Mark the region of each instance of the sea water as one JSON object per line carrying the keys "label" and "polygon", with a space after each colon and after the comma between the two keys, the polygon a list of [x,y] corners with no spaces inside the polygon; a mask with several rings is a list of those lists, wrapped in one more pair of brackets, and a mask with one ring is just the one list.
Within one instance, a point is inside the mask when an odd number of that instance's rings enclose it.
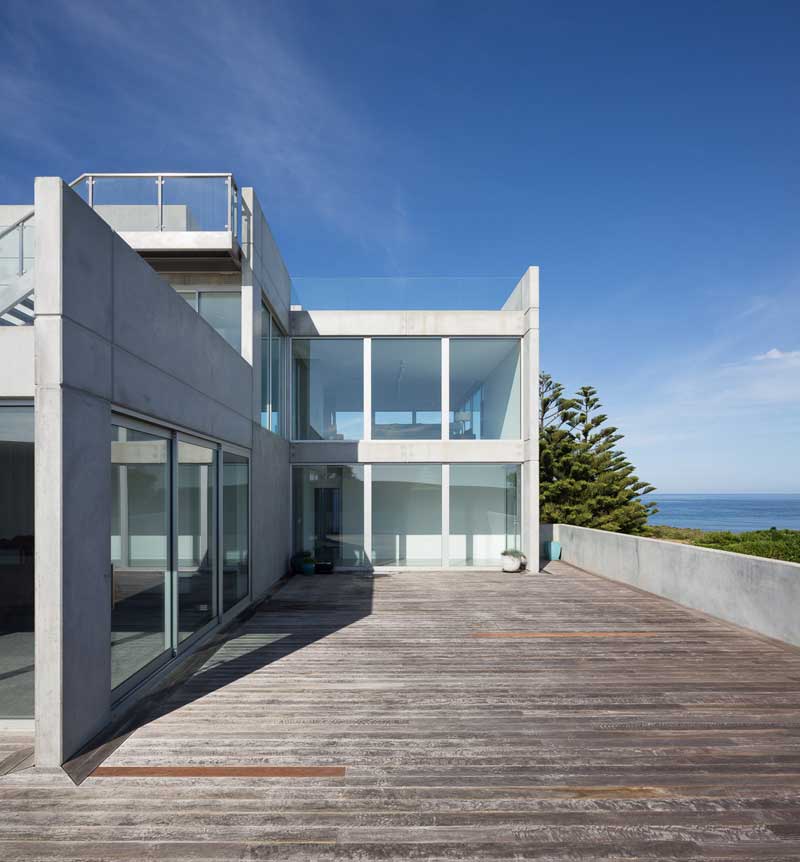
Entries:
{"label": "sea water", "polygon": [[650,524],[699,529],[703,530],[741,532],[771,528],[800,530],[800,494],[784,493],[729,494],[719,493],[660,493],[656,491],[646,496],[645,500],[656,502],[660,511],[649,519]]}

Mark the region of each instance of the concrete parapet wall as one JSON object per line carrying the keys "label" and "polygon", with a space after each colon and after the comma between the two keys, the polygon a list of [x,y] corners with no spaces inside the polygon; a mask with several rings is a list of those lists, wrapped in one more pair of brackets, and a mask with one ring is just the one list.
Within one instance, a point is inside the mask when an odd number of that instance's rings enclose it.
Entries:
{"label": "concrete parapet wall", "polygon": [[552,538],[562,543],[562,560],[579,568],[625,583],[762,634],[800,647],[800,564],[786,562],[664,541],[560,524],[541,526],[542,542]]}

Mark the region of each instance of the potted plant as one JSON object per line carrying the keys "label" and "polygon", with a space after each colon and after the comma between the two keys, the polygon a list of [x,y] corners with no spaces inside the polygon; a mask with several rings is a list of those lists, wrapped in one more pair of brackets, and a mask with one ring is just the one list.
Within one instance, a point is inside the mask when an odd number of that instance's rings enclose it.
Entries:
{"label": "potted plant", "polygon": [[315,572],[315,561],[313,555],[310,551],[305,550],[294,554],[291,560],[291,569],[296,574],[313,575]]}
{"label": "potted plant", "polygon": [[504,572],[517,572],[521,571],[525,568],[527,561],[525,555],[520,551],[516,549],[507,549],[502,552],[502,557],[503,561],[502,566]]}

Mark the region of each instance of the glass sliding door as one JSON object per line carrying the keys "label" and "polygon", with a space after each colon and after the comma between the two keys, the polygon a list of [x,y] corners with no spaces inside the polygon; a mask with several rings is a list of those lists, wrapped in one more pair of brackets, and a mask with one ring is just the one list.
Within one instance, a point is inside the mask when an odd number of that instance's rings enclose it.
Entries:
{"label": "glass sliding door", "polygon": [[0,406],[0,718],[32,718],[34,712],[34,405]]}
{"label": "glass sliding door", "polygon": [[170,582],[171,560],[170,528],[171,440],[115,424],[112,428],[111,456],[112,474],[112,525],[111,548],[112,579],[111,643],[112,689],[117,687],[171,648],[171,595]]}
{"label": "glass sliding door", "polygon": [[294,524],[293,547],[295,552],[307,550],[312,552],[317,561],[332,563],[337,566],[360,567],[368,563],[364,546],[364,469],[362,465],[293,467],[293,488]]}
{"label": "glass sliding door", "polygon": [[496,567],[500,565],[502,552],[507,549],[520,549],[519,491],[519,466],[491,464],[453,464],[450,468],[450,486],[449,490],[450,512],[449,563],[453,566]]}
{"label": "glass sliding door", "polygon": [[441,566],[442,562],[442,472],[441,465],[421,464],[375,464],[372,468],[372,532],[373,564],[378,565],[421,566]]}
{"label": "glass sliding door", "polygon": [[249,462],[247,457],[230,452],[223,451],[222,526],[223,534],[222,543],[222,597],[223,613],[229,610],[249,594]]}
{"label": "glass sliding door", "polygon": [[441,439],[441,339],[387,338],[372,338],[372,439]]}
{"label": "glass sliding door", "polygon": [[178,506],[178,641],[182,641],[211,621],[214,617],[216,578],[217,484],[216,480],[217,452],[214,448],[178,440],[177,500]]}

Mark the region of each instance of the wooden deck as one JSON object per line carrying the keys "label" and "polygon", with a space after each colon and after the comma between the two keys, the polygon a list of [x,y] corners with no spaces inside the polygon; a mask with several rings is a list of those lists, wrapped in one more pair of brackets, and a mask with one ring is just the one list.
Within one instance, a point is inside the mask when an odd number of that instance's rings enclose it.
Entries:
{"label": "wooden deck", "polygon": [[133,860],[488,860],[800,860],[800,652],[726,626],[659,599],[555,563],[540,575],[404,573],[378,578],[344,575],[296,578],[244,625],[195,676],[158,705],[157,715],[137,730],[78,788],[64,774],[25,770],[0,778],[0,859]]}

